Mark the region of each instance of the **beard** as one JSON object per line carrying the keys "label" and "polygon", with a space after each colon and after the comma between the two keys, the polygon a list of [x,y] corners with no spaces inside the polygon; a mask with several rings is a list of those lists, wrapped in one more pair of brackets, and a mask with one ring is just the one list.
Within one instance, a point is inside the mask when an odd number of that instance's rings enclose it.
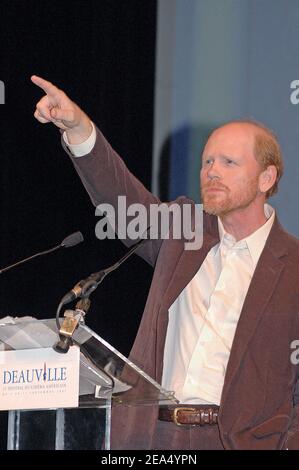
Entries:
{"label": "beard", "polygon": [[[218,216],[225,215],[233,211],[246,208],[255,200],[259,193],[258,176],[256,176],[248,181],[248,180],[238,187],[232,190],[220,183],[212,181],[202,186],[201,191],[201,198],[205,212],[209,214]],[[218,192],[207,191],[211,188],[222,189]]]}

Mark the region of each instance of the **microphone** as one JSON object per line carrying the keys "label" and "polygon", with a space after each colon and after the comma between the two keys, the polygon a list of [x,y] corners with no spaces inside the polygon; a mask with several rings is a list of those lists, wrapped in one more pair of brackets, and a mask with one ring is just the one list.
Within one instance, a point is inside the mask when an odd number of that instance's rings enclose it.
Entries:
{"label": "microphone", "polygon": [[74,246],[84,241],[84,239],[82,233],[79,231],[78,231],[68,236],[61,242],[60,247],[64,247],[66,248]]}
{"label": "microphone", "polygon": [[[105,277],[109,273],[116,269],[137,250],[137,248],[148,240],[145,238],[140,240],[119,260],[114,264],[107,268],[92,274],[87,278],[78,282],[61,300],[57,309],[56,316],[56,323],[60,340],[52,347],[57,353],[67,353],[70,347],[73,343],[73,334],[79,323],[83,321],[90,305],[89,295],[95,290]],[[70,310],[66,310],[64,314],[64,320],[60,325],[59,317],[61,309],[66,304],[78,298],[82,298],[75,307],[75,311]]]}
{"label": "microphone", "polygon": [[11,269],[16,266],[20,265],[32,259],[55,251],[63,247],[66,248],[74,246],[78,244],[84,240],[82,233],[78,231],[68,236],[58,245],[52,248],[42,252],[40,252],[15,263],[4,268],[0,270],[0,274],[1,274]]}
{"label": "microphone", "polygon": [[60,303],[61,307],[80,297],[81,298],[87,298],[98,286],[108,274],[116,269],[127,259],[144,243],[149,240],[145,238],[140,240],[119,260],[116,263],[109,267],[99,271],[92,274],[87,278],[78,282],[69,292],[65,294]]}

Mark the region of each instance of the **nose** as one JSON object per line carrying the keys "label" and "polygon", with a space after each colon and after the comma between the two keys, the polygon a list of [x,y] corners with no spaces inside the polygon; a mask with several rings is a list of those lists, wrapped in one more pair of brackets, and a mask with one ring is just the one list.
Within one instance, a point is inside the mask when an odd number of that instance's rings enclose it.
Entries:
{"label": "nose", "polygon": [[216,162],[217,161],[212,161],[214,162],[211,162],[207,169],[207,175],[209,179],[219,179],[221,176],[219,168]]}

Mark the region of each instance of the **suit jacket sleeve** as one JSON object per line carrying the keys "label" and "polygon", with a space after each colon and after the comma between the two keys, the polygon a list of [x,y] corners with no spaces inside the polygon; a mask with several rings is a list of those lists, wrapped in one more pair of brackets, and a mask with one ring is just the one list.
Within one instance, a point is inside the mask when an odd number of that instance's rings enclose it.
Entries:
{"label": "suit jacket sleeve", "polygon": [[294,395],[293,421],[288,431],[287,437],[284,448],[291,450],[299,450],[299,369],[298,367],[297,380]]}
{"label": "suit jacket sleeve", "polygon": [[[73,157],[62,138],[62,144],[65,150],[69,155],[80,178],[95,206],[104,203],[110,203],[115,209],[117,215],[118,200],[118,196],[126,196],[126,207],[134,203],[142,204],[146,209],[148,215],[150,204],[161,204],[160,200],[149,191],[143,185],[128,169],[123,161],[110,145],[98,128],[96,128],[97,136],[95,145],[91,152],[87,155],[82,157]],[[136,252],[148,262],[154,266],[162,240],[155,240],[148,240],[142,247],[138,248]],[[129,246],[137,242],[137,240],[124,239],[123,242]],[[127,217],[125,222],[129,223],[131,217]],[[116,216],[116,231],[118,233],[117,220]]]}

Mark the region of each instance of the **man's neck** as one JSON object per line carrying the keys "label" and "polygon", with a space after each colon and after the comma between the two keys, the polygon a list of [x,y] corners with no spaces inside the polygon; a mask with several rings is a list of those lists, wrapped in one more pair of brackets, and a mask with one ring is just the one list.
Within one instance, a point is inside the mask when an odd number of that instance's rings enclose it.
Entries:
{"label": "man's neck", "polygon": [[220,219],[226,232],[231,235],[238,241],[247,237],[253,233],[261,227],[267,220],[264,210],[264,206],[254,208],[250,207],[231,212],[223,215],[220,215]]}

